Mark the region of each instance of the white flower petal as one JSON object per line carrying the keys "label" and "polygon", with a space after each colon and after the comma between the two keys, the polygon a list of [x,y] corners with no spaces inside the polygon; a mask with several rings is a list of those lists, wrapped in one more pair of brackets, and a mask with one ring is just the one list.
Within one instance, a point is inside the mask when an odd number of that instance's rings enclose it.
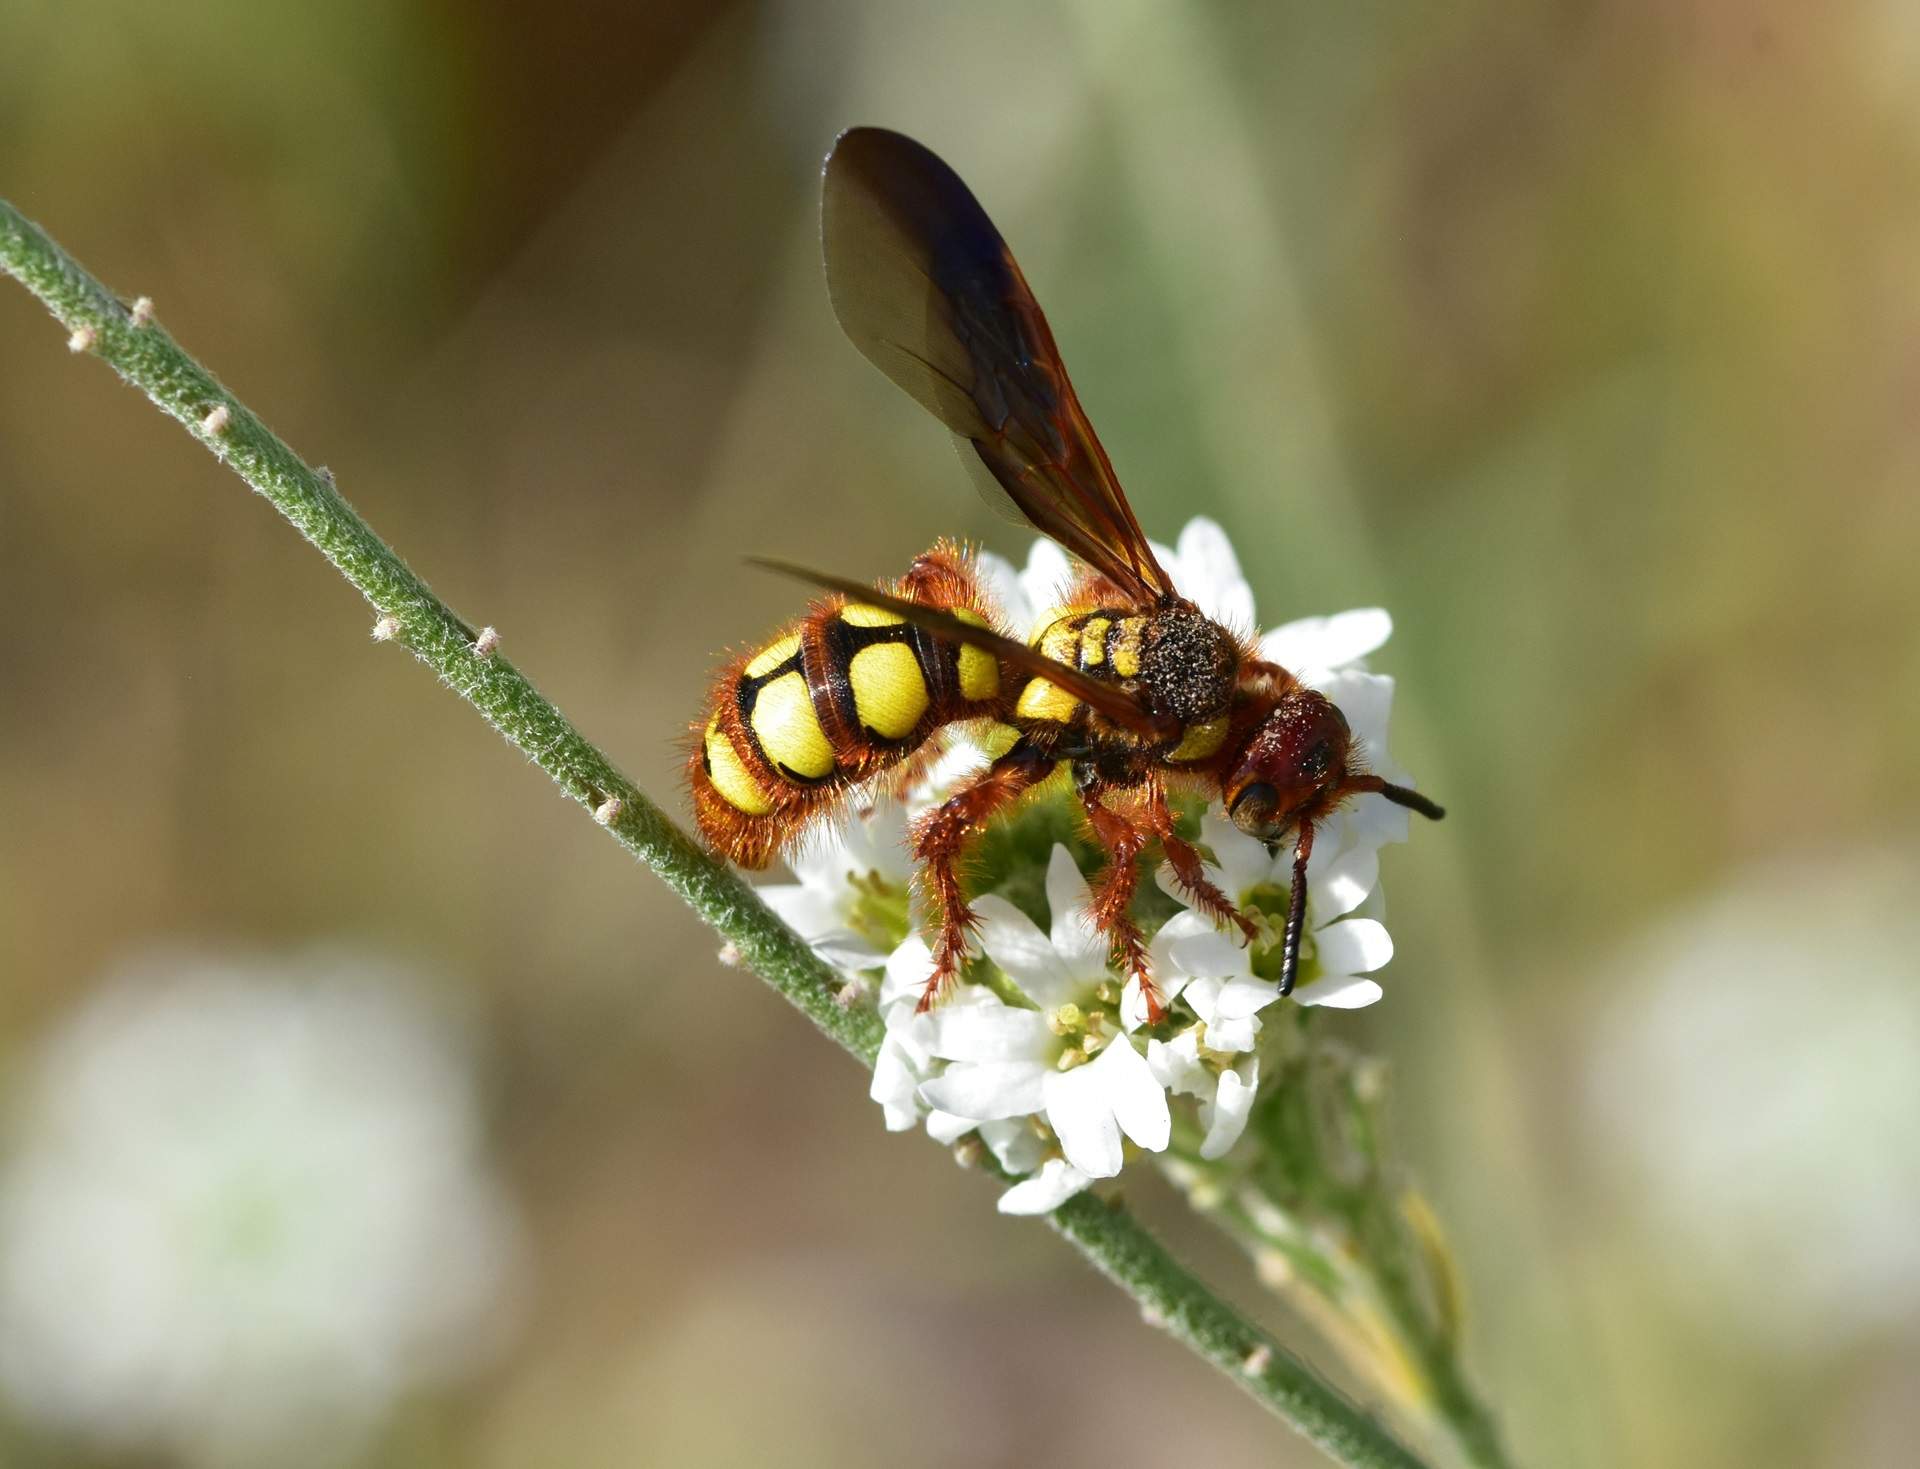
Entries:
{"label": "white flower petal", "polygon": [[930,1012],[926,1046],[933,1055],[955,1062],[985,1063],[1009,1061],[1049,1062],[1060,1046],[1042,1013],[994,1003],[961,1006],[948,1003]]}
{"label": "white flower petal", "polygon": [[939,1143],[950,1146],[980,1125],[973,1119],[961,1117],[955,1114],[935,1109],[929,1112],[926,1118],[926,1130],[929,1136]]}
{"label": "white flower petal", "polygon": [[809,832],[796,847],[787,854],[785,862],[804,888],[817,893],[826,894],[844,886],[851,865],[840,830],[830,827]]}
{"label": "white flower petal", "polygon": [[1322,972],[1329,976],[1363,974],[1379,969],[1390,961],[1394,952],[1391,937],[1384,925],[1375,920],[1362,918],[1341,920],[1317,931],[1314,935],[1317,956]]}
{"label": "white flower petal", "polygon": [[982,1121],[1029,1114],[1040,1110],[1045,1100],[1045,1083],[1053,1074],[1047,1067],[1029,1061],[953,1065],[941,1075],[923,1082],[918,1093],[924,1102],[941,1110]]}
{"label": "white flower petal", "polygon": [[1170,958],[1180,971],[1198,977],[1220,978],[1250,974],[1250,956],[1247,947],[1217,930],[1210,929],[1204,932],[1177,939],[1170,946]]}
{"label": "white flower petal", "polygon": [[1214,1002],[1214,1022],[1243,1020],[1279,999],[1279,985],[1275,982],[1246,976],[1232,978],[1221,988]]}
{"label": "white flower petal", "polygon": [[1016,1184],[1001,1195],[997,1208],[1003,1214],[1027,1216],[1046,1214],[1090,1186],[1092,1179],[1059,1158],[1045,1161],[1035,1176]]}
{"label": "white flower petal", "polygon": [[[1409,838],[1411,812],[1378,794],[1364,794],[1357,797],[1345,814],[1351,823],[1354,841],[1377,848],[1388,843],[1404,842]],[[1391,779],[1392,771],[1380,768],[1376,761],[1375,772]]]}
{"label": "white flower petal", "polygon": [[1195,517],[1181,530],[1174,558],[1177,589],[1207,616],[1235,631],[1249,633],[1255,630],[1254,599],[1226,532],[1214,521],[1205,517]]}
{"label": "white flower petal", "polygon": [[978,1124],[978,1133],[1001,1166],[1009,1172],[1016,1175],[1030,1173],[1041,1166],[1047,1148],[1027,1116],[986,1121]]}
{"label": "white flower petal", "polygon": [[856,972],[870,970],[881,966],[887,957],[863,937],[847,929],[838,929],[808,938],[809,947],[828,964],[843,971]]}
{"label": "white flower petal", "polygon": [[884,1045],[891,1048],[912,1067],[917,1077],[923,1078],[936,1070],[935,1059],[926,1044],[930,1019],[906,1006],[898,1006],[887,1014]]}
{"label": "white flower petal", "polygon": [[[982,747],[962,731],[954,731],[945,750],[939,754],[906,794],[901,813],[903,824],[908,815],[916,815],[942,802],[990,764],[990,758]],[[907,852],[903,838],[900,851]]]}
{"label": "white flower petal", "polygon": [[[1352,846],[1342,852],[1331,846],[1323,848],[1317,840],[1308,875],[1310,922],[1324,924],[1355,909],[1375,889],[1379,874],[1379,850],[1377,845]],[[1347,834],[1343,825],[1341,836]]]}
{"label": "white flower petal", "polygon": [[897,1132],[910,1130],[917,1124],[922,1110],[919,1099],[920,1073],[903,1049],[889,1042],[883,1042],[876,1061],[869,1092],[870,1098],[882,1107],[887,1130]]}
{"label": "white flower petal", "polygon": [[1362,658],[1381,647],[1391,636],[1392,621],[1385,609],[1369,608],[1349,611],[1325,617],[1313,617],[1290,622],[1266,634],[1261,641],[1262,656],[1294,672],[1335,669]]}
{"label": "white flower petal", "polygon": [[1214,925],[1205,915],[1190,909],[1184,909],[1168,919],[1157,932],[1151,946],[1151,951],[1156,961],[1165,959],[1172,943],[1182,938],[1213,931]]}
{"label": "white flower petal", "polygon": [[1346,1009],[1362,1008],[1379,1000],[1384,992],[1379,984],[1369,979],[1335,975],[1295,989],[1291,999],[1302,1005]]}
{"label": "white flower petal", "polygon": [[904,884],[912,872],[907,844],[905,813],[897,802],[883,799],[870,807],[865,815],[842,823],[838,837],[844,856],[845,870],[835,876],[836,882],[843,881],[846,873],[874,873]]}
{"label": "white flower petal", "polygon": [[1178,881],[1169,863],[1163,861],[1154,868],[1154,880],[1156,885],[1162,892],[1175,901],[1183,904],[1187,903],[1187,896]]}
{"label": "white flower petal", "polygon": [[1056,843],[1050,855],[1046,883],[1050,917],[1052,945],[1070,972],[1077,977],[1094,977],[1104,973],[1109,944],[1095,929],[1088,912],[1090,897],[1088,886],[1067,848]]}
{"label": "white flower petal", "polygon": [[1169,1043],[1155,1039],[1148,1042],[1147,1062],[1156,1080],[1169,1092],[1201,1098],[1211,1098],[1216,1087],[1210,1070],[1198,1058],[1198,1036],[1196,1028],[1189,1028]]}
{"label": "white flower petal", "polygon": [[[1162,862],[1155,870],[1155,881],[1160,890],[1184,906],[1192,905],[1195,899],[1177,877],[1170,864]],[[1202,868],[1203,876],[1217,888],[1230,894],[1244,890],[1219,865],[1203,860]],[[1205,926],[1213,927],[1212,919],[1208,919]]]}
{"label": "white flower petal", "polygon": [[1206,1043],[1211,1050],[1231,1053],[1252,1052],[1256,1045],[1261,1023],[1257,1017],[1231,1020],[1217,1020],[1208,1024]]}
{"label": "white flower petal", "polygon": [[1359,907],[1349,916],[1371,918],[1382,922],[1386,921],[1386,900],[1383,887],[1376,885]]}
{"label": "white flower petal", "polygon": [[1222,815],[1209,810],[1202,820],[1201,838],[1214,853],[1218,869],[1210,869],[1209,874],[1226,893],[1237,901],[1256,886],[1277,883],[1283,886],[1290,881],[1291,853],[1270,854],[1262,843],[1242,832]]}
{"label": "white flower petal", "polygon": [[1165,1093],[1145,1059],[1124,1036],[1115,1038],[1085,1069],[1098,1077],[1119,1128],[1136,1144],[1153,1152],[1163,1151],[1169,1143],[1170,1115]]}
{"label": "white flower petal", "polygon": [[1388,768],[1387,747],[1388,727],[1395,684],[1392,677],[1346,669],[1316,682],[1315,686],[1337,705],[1347,721],[1366,764],[1385,777],[1395,773]]}
{"label": "white flower petal", "polygon": [[1219,1013],[1219,1002],[1230,981],[1210,978],[1194,980],[1185,993],[1186,1002],[1206,1023],[1206,1045],[1212,1050],[1226,1052],[1248,1051],[1253,1048],[1260,1026],[1258,1019],[1252,1016],[1236,1018]]}
{"label": "white flower petal", "polygon": [[1008,559],[995,553],[983,550],[977,553],[975,559],[976,578],[985,591],[993,609],[998,612],[1015,635],[1023,635],[1033,621],[1034,611],[1029,605],[1018,572]]}
{"label": "white flower petal", "polygon": [[1218,1090],[1211,1105],[1201,1110],[1208,1130],[1200,1150],[1202,1158],[1211,1160],[1224,1156],[1233,1146],[1243,1133],[1257,1093],[1258,1059],[1256,1055],[1245,1058],[1233,1068],[1222,1071],[1218,1080]]}
{"label": "white flower petal", "polygon": [[[1042,625],[1063,603],[1075,579],[1074,568],[1065,552],[1050,539],[1035,540],[1029,554],[1028,560],[1018,579],[1033,620],[1024,635],[1032,637],[1042,630]],[[1023,630],[1016,628],[1016,636]]]}
{"label": "white flower petal", "polygon": [[911,935],[887,957],[878,1003],[883,1013],[902,1002],[917,1005],[934,968],[930,949],[919,935]]}
{"label": "white flower petal", "polygon": [[1089,1065],[1066,1073],[1052,1072],[1044,1077],[1043,1089],[1047,1119],[1057,1135],[1068,1161],[1092,1178],[1114,1177],[1120,1171],[1123,1155],[1120,1130],[1101,1079]]}
{"label": "white flower petal", "polygon": [[1010,902],[996,895],[986,895],[975,901],[981,944],[989,957],[1035,1002],[1050,1010],[1074,997],[1075,990],[1065,963],[1046,933]]}
{"label": "white flower petal", "polygon": [[839,895],[823,885],[804,883],[770,884],[757,888],[758,894],[786,925],[811,943],[817,936],[843,927],[845,908],[851,897],[851,888]]}
{"label": "white flower petal", "polygon": [[[1130,976],[1123,987],[1120,1010],[1123,1027],[1129,1033],[1136,1032],[1146,1025],[1148,1017],[1144,990],[1137,976]],[[1157,958],[1154,962],[1153,975],[1163,1011],[1170,1008],[1192,978]]]}
{"label": "white flower petal", "polygon": [[1204,1021],[1211,1021],[1215,1011],[1215,1002],[1226,981],[1216,977],[1200,977],[1189,983],[1183,996],[1190,1009]]}

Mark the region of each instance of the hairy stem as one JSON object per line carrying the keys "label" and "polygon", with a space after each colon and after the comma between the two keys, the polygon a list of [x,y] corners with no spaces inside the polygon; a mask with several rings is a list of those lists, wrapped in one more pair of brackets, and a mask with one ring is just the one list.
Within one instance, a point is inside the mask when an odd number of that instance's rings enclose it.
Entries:
{"label": "hairy stem", "polygon": [[[0,199],[0,267],[23,283],[72,334],[71,348],[96,354],[171,416],[286,517],[369,601],[394,640],[404,644],[682,898],[705,922],[731,942],[749,967],[855,1057],[871,1067],[884,1033],[874,1010],[840,1002],[841,978],[776,917],[737,874],[708,854],[637,788],[498,652],[477,644],[477,631],[455,615],[343,499],[329,474],[306,464],[143,311],[128,308],[7,202]],[[1334,1458],[1362,1469],[1420,1469],[1420,1463],[1375,1422],[1188,1272],[1122,1207],[1082,1194],[1050,1215],[1051,1225],[1155,1320]]]}

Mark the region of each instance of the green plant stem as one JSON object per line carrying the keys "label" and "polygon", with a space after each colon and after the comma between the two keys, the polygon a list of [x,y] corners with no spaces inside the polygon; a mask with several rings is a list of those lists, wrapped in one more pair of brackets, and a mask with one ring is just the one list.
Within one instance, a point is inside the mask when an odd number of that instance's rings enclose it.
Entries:
{"label": "green plant stem", "polygon": [[[309,466],[154,322],[137,323],[129,309],[9,203],[0,199],[0,267],[19,280],[93,353],[175,419],[278,510],[361,592],[380,617],[394,619],[393,635],[577,801],[738,950],[743,962],[857,1058],[871,1067],[884,1034],[872,1008],[841,1003],[841,978],[784,925],[735,872],[708,854],[642,793],[499,653],[476,650],[476,631],[454,614],[344,500],[328,473]],[[1418,1461],[1375,1422],[1193,1276],[1124,1208],[1083,1193],[1048,1216],[1053,1227],[1154,1319],[1331,1456],[1358,1469],[1421,1469]]]}
{"label": "green plant stem", "polygon": [[[1372,1247],[1365,1256],[1374,1263],[1371,1273],[1373,1287],[1388,1316],[1423,1376],[1431,1396],[1429,1413],[1445,1428],[1465,1462],[1477,1469],[1511,1469],[1496,1424],[1464,1376],[1458,1346],[1449,1331],[1436,1329],[1431,1310],[1423,1305],[1419,1288],[1386,1247]],[[1372,1222],[1376,1235],[1394,1226],[1386,1220]]]}

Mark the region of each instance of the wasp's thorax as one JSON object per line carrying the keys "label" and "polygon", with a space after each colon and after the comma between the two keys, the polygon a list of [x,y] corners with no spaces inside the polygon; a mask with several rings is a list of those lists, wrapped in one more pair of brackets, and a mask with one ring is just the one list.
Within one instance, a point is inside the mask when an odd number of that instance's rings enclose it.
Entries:
{"label": "wasp's thorax", "polygon": [[1227,631],[1186,602],[1170,602],[1146,618],[1140,649],[1140,681],[1151,708],[1186,722],[1215,717],[1229,706],[1235,684],[1239,651]]}
{"label": "wasp's thorax", "polygon": [[1352,733],[1341,711],[1325,695],[1310,689],[1297,689],[1284,695],[1254,732],[1240,760],[1223,781],[1223,794],[1230,819],[1239,830],[1265,843],[1275,843],[1304,823],[1316,821],[1336,806],[1349,787]]}

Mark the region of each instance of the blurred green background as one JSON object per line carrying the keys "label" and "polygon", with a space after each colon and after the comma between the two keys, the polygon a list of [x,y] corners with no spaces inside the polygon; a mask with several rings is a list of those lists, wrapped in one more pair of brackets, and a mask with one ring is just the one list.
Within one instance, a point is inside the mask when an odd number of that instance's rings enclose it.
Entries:
{"label": "blurred green background", "polygon": [[[1470,1290],[1472,1365],[1522,1461],[1535,1465],[1907,1465],[1920,1430],[1919,994],[1911,906],[1920,868],[1920,13],[1902,4],[1221,5],[645,4],[0,0],[0,190],[123,295],[150,294],[168,328],[341,488],[399,550],[647,788],[677,798],[676,744],[718,650],[760,636],[795,606],[791,587],[740,566],[756,551],[875,577],[946,532],[1025,552],[968,492],[941,435],[844,342],[827,307],[817,249],[817,163],[842,126],[882,122],[927,140],[971,181],[1018,251],[1143,522],[1163,540],[1202,510],[1233,534],[1267,623],[1356,605],[1393,610],[1397,757],[1452,813],[1386,861],[1398,947],[1382,1005],[1337,1023],[1394,1062],[1406,1149],[1453,1233]],[[492,1153],[525,1218],[528,1286],[510,1344],[461,1384],[409,1393],[353,1462],[400,1465],[1317,1463],[1254,1409],[923,1139],[886,1136],[857,1071],[755,983],[716,964],[714,939],[404,654],[368,644],[368,609],[276,516],[8,286],[0,317],[0,1082],[112,967],[159,944],[285,950],[340,940],[426,966],[480,1041]],[[1129,1191],[1209,1276],[1246,1299],[1256,1290],[1233,1253],[1144,1180]],[[0,1441],[26,1464],[169,1462],[17,1420]]]}

